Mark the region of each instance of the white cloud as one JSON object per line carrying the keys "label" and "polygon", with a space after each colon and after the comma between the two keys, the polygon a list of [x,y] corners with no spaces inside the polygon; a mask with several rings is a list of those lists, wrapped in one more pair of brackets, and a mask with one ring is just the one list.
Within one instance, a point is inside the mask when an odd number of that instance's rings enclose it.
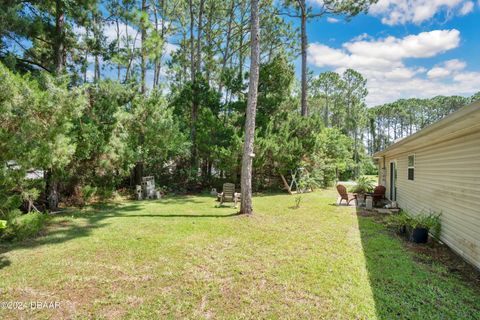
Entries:
{"label": "white cloud", "polygon": [[353,54],[365,56],[367,55],[379,58],[384,58],[390,60],[399,60],[405,58],[415,58],[430,57],[442,52],[449,50],[458,46],[460,39],[460,32],[455,29],[450,30],[436,30],[428,32],[423,32],[417,35],[410,35],[401,39],[390,36],[380,41],[362,41],[345,43],[344,47]]}
{"label": "white cloud", "polygon": [[439,67],[435,67],[428,71],[427,75],[430,79],[441,78],[445,77],[451,74],[451,71],[445,68]]}
{"label": "white cloud", "polygon": [[471,12],[474,6],[473,2],[469,0],[380,0],[370,8],[370,13],[374,15],[382,18],[382,23],[389,25],[394,25],[410,23],[420,24],[431,19],[440,12],[445,12],[451,15],[454,14],[465,15]]}
{"label": "white cloud", "polygon": [[167,56],[170,56],[171,54],[179,49],[179,46],[175,44],[167,42],[168,43],[165,43],[164,49]]}
{"label": "white cloud", "polygon": [[469,2],[464,3],[459,12],[461,16],[462,15],[466,15],[473,11],[474,7],[474,3],[471,1],[467,1]]}
{"label": "white cloud", "polygon": [[454,59],[446,61],[440,66],[437,66],[433,68],[427,72],[427,76],[431,79],[439,78],[443,78],[457,73],[457,71],[463,70],[466,66],[466,63],[457,59]]}
{"label": "white cloud", "polygon": [[330,68],[338,72],[342,72],[347,68],[352,68],[362,73],[367,79],[369,94],[367,98],[367,104],[371,106],[388,102],[401,98],[412,97],[430,97],[438,95],[472,94],[480,90],[480,73],[464,71],[466,63],[457,59],[448,60],[428,70],[423,67],[405,66],[405,59],[429,58],[458,47],[460,43],[460,34],[456,29],[451,30],[436,30],[399,38],[390,36],[382,39],[376,39],[364,34],[344,43],[341,48],[335,48],[319,43],[313,43],[309,46],[308,55],[308,62],[318,67]]}
{"label": "white cloud", "polygon": [[453,71],[460,70],[464,69],[466,67],[466,63],[465,62],[458,59],[453,59],[451,60],[445,61],[444,65],[445,63],[446,68]]}
{"label": "white cloud", "polygon": [[336,18],[331,17],[327,17],[327,22],[332,23],[336,23],[340,22],[340,20]]}
{"label": "white cloud", "polygon": [[480,72],[463,72],[465,73],[460,73],[456,75],[453,79],[458,82],[468,82],[472,84],[472,86],[476,86],[476,91],[480,91]]}
{"label": "white cloud", "polygon": [[343,44],[343,49],[335,49],[319,43],[312,43],[309,48],[309,57],[311,62],[319,67],[328,66],[355,68],[359,67],[377,70],[382,70],[403,66],[402,60],[408,58],[422,58],[435,56],[435,55],[457,47],[460,41],[460,32],[455,29],[450,30],[436,30],[428,32],[423,32],[417,35],[410,35],[403,38],[397,38],[392,36],[382,39],[377,40],[373,39],[363,40],[358,40],[368,38],[368,36],[363,35]]}

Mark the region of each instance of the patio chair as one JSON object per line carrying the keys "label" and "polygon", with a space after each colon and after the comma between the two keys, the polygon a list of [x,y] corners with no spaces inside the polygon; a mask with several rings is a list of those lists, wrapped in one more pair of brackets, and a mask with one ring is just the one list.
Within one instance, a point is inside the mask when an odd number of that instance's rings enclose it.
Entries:
{"label": "patio chair", "polygon": [[342,202],[342,200],[345,200],[348,206],[352,200],[358,201],[356,195],[349,193],[347,193],[347,190],[345,186],[339,184],[339,185],[336,186],[338,192],[341,198],[339,202],[340,205]]}
{"label": "patio chair", "polygon": [[380,185],[376,186],[373,192],[373,193],[370,194],[372,198],[374,204],[380,202],[385,199],[386,188],[384,186]]}
{"label": "patio chair", "polygon": [[236,207],[237,203],[240,199],[240,193],[236,193],[235,190],[235,184],[231,183],[224,183],[223,186],[223,190],[222,192],[218,194],[218,200],[220,201],[220,205],[221,205],[225,202],[234,202],[234,207]]}

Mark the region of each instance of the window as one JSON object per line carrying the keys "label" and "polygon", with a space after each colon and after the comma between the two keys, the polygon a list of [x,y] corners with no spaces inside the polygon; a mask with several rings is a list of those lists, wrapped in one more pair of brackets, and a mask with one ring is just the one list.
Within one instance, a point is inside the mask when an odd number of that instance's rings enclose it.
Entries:
{"label": "window", "polygon": [[415,162],[415,155],[409,155],[408,158],[408,180],[414,180]]}

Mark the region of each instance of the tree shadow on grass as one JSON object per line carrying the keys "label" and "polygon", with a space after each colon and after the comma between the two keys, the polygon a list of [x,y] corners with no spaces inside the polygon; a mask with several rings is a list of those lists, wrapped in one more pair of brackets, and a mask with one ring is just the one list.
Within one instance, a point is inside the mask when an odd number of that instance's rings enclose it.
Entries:
{"label": "tree shadow on grass", "polygon": [[279,191],[274,191],[270,192],[266,191],[268,192],[262,192],[254,193],[253,196],[254,198],[269,197],[286,196],[291,195],[286,191],[281,192]]}
{"label": "tree shadow on grass", "polygon": [[0,270],[5,267],[9,266],[11,263],[9,259],[3,256],[0,256]]}
{"label": "tree shadow on grass", "polygon": [[126,212],[138,210],[140,205],[134,204],[129,205],[107,204],[98,204],[84,210],[76,209],[69,209],[58,213],[53,216],[51,220],[47,222],[44,228],[37,237],[18,242],[9,242],[0,244],[0,254],[18,249],[33,248],[44,245],[65,243],[71,240],[89,236],[93,230],[101,228],[107,225],[106,219],[120,216],[124,216]]}
{"label": "tree shadow on grass", "polygon": [[151,202],[161,204],[177,204],[198,203],[204,203],[203,201],[199,201],[198,198],[210,198],[214,199],[214,197],[210,195],[201,194],[199,195],[194,195],[196,196],[188,195],[183,195],[167,196],[157,200],[144,200],[140,202],[147,202],[145,203]]}
{"label": "tree shadow on grass", "polygon": [[440,263],[432,259],[421,259],[415,254],[407,250],[402,239],[383,225],[372,215],[366,216],[362,210],[357,209],[357,216],[361,239],[370,285],[375,303],[376,312],[379,319],[479,319],[480,311],[480,293],[471,289],[471,283],[465,283],[458,277],[452,274]]}
{"label": "tree shadow on grass", "polygon": [[212,214],[145,214],[133,215],[129,215],[121,216],[127,218],[149,217],[170,218],[226,218],[243,215],[238,212],[233,212],[235,213],[225,214],[224,215],[220,214],[216,215]]}
{"label": "tree shadow on grass", "polygon": [[[226,218],[241,215],[237,212],[226,214],[178,214],[174,213],[154,214],[136,214],[133,212],[142,210],[147,203],[154,203],[161,207],[164,205],[181,204],[204,203],[191,196],[176,196],[157,200],[132,201],[121,203],[97,203],[81,209],[77,208],[69,208],[53,215],[53,219],[48,222],[38,237],[25,240],[20,242],[4,243],[0,244],[0,254],[19,249],[32,248],[44,245],[59,244],[67,242],[71,240],[90,236],[93,230],[105,227],[109,224],[108,219],[121,217],[130,218],[145,218],[149,217],[168,218]],[[4,257],[0,257],[0,268],[7,266],[11,263]],[[206,195],[200,197],[212,197]]]}

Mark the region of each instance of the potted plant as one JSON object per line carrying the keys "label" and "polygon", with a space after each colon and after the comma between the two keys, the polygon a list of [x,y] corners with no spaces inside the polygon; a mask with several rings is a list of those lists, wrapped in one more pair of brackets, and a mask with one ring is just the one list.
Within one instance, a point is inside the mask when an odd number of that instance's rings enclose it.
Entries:
{"label": "potted plant", "polygon": [[409,215],[408,224],[411,230],[410,240],[416,243],[427,243],[429,233],[431,233],[435,236],[439,236],[440,232],[441,223],[440,222],[440,215],[433,212],[429,213],[422,213],[415,215]]}
{"label": "potted plant", "polygon": [[371,180],[364,176],[357,178],[356,185],[352,188],[352,192],[357,194],[357,196],[358,204],[361,205],[365,199],[365,195],[373,190],[374,188],[373,182]]}
{"label": "potted plant", "polygon": [[410,221],[411,217],[405,211],[401,211],[397,214],[396,214],[389,216],[388,220],[388,224],[394,228],[396,229],[399,234],[403,235],[407,234],[407,228],[411,225]]}

